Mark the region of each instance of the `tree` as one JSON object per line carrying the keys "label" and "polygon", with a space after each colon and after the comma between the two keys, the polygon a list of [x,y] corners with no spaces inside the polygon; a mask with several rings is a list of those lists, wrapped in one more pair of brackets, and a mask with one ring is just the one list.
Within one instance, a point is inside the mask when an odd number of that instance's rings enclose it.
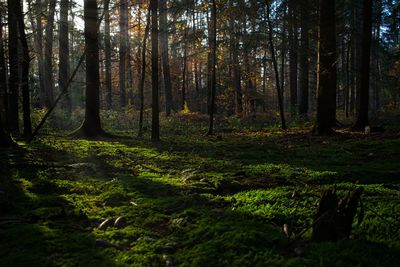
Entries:
{"label": "tree", "polygon": [[336,123],[336,45],[335,9],[335,0],[320,0],[319,36],[318,51],[317,96],[317,116],[314,128],[315,133],[322,135],[334,133],[332,128]]}
{"label": "tree", "polygon": [[216,4],[216,0],[212,0],[211,16],[212,30],[210,34],[211,45],[210,49],[211,57],[211,90],[210,94],[209,115],[209,127],[207,135],[211,135],[213,134],[214,126],[214,114],[215,106],[216,84],[216,64],[217,34],[217,23]]}
{"label": "tree", "polygon": [[277,94],[281,120],[281,125],[282,129],[286,129],[286,123],[284,110],[283,101],[283,95],[280,80],[279,74],[278,65],[275,52],[275,48],[273,42],[273,29],[271,21],[270,10],[270,5],[268,1],[266,8],[268,29],[268,37],[270,52],[272,60],[275,76]]}
{"label": "tree", "polygon": [[158,78],[159,80],[158,63],[158,0],[150,0],[151,18],[152,22],[151,33],[151,56],[152,68],[151,66],[152,72],[152,126],[151,141],[160,141],[159,124],[159,98],[158,96],[159,88]]}
{"label": "tree", "polygon": [[9,75],[9,108],[8,112],[9,118],[8,117],[9,127],[10,131],[14,133],[19,133],[19,107],[18,103],[19,95],[19,88],[18,47],[18,24],[17,19],[18,1],[10,0],[7,1],[8,7],[8,47]]}
{"label": "tree", "polygon": [[105,73],[106,101],[106,105],[107,109],[111,109],[112,107],[112,83],[111,78],[112,80],[111,71],[111,47],[110,26],[110,13],[109,8],[110,0],[104,0],[104,23],[105,27],[104,31],[105,31],[104,35],[105,63]]}
{"label": "tree", "polygon": [[364,127],[368,125],[369,95],[370,61],[371,42],[372,34],[372,0],[365,0],[363,10],[363,35],[362,54],[361,75],[360,79],[361,83],[358,109],[358,113],[357,120],[354,127],[364,129]]}
{"label": "tree", "polygon": [[128,26],[128,0],[120,0],[119,19],[119,26],[120,30],[119,39],[120,43],[119,50],[119,78],[120,100],[120,106],[121,108],[125,107],[126,103],[126,72],[127,60]]}
{"label": "tree", "polygon": [[309,17],[311,12],[309,12],[309,0],[303,0],[300,7],[301,19],[300,55],[299,56],[299,116],[307,117],[308,110],[309,84],[309,26]]}
{"label": "tree", "polygon": [[48,108],[53,104],[54,100],[54,90],[53,67],[53,40],[54,16],[55,12],[56,0],[49,0],[49,9],[47,17],[47,23],[45,29],[45,34],[44,57],[44,83],[46,95],[46,99],[45,103],[47,108]]}
{"label": "tree", "polygon": [[30,103],[29,80],[29,71],[31,58],[30,58],[28,45],[26,36],[25,31],[25,25],[23,15],[23,9],[20,1],[16,1],[15,12],[17,19],[18,28],[19,32],[19,38],[21,45],[21,53],[20,53],[22,57],[20,69],[21,74],[21,78],[20,85],[22,96],[23,120],[23,137],[28,138],[32,135],[32,130],[30,114]]}
{"label": "tree", "polygon": [[296,115],[297,101],[298,93],[297,95],[298,85],[298,33],[296,11],[298,7],[295,0],[290,0],[288,5],[289,9],[289,26],[288,24],[289,30],[289,65],[290,97],[290,108],[292,115]]}
{"label": "tree", "polygon": [[170,115],[173,108],[172,95],[172,85],[171,81],[169,57],[168,39],[168,35],[167,10],[167,0],[160,0],[160,39],[161,59],[163,75],[164,80],[165,98],[165,102],[166,116]]}
{"label": "tree", "polygon": [[101,127],[99,111],[100,110],[99,95],[99,58],[98,35],[98,23],[97,0],[84,0],[84,25],[86,53],[85,57],[86,65],[86,81],[85,118],[81,127],[78,132],[87,137],[93,137],[105,134]]}
{"label": "tree", "polygon": [[[60,12],[59,35],[59,71],[58,84],[61,91],[66,85],[68,81],[70,69],[69,56],[69,45],[68,20],[69,0],[60,0]],[[68,92],[65,96],[66,100],[64,102],[64,106],[69,114],[71,111],[71,100]]]}
{"label": "tree", "polygon": [[4,55],[3,36],[3,13],[0,7],[0,147],[10,147],[13,143],[10,134],[8,130],[7,115],[7,108],[8,104],[7,97],[7,75],[5,59]]}

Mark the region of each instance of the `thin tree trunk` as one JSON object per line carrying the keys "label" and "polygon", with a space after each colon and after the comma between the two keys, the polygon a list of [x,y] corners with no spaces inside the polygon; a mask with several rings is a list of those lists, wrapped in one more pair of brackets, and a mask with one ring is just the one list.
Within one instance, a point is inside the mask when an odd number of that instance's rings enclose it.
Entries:
{"label": "thin tree trunk", "polygon": [[105,33],[104,37],[105,47],[105,72],[106,102],[106,106],[108,110],[112,110],[112,86],[111,65],[111,47],[110,26],[110,14],[109,10],[110,0],[104,0],[104,29]]}
{"label": "thin tree trunk", "polygon": [[152,46],[151,49],[152,53],[151,57],[152,65],[152,126],[151,141],[160,141],[159,124],[159,95],[158,97],[159,89],[159,85],[158,78],[159,80],[158,69],[158,0],[150,0],[150,4],[152,24],[151,42]]}
{"label": "thin tree trunk", "polygon": [[147,41],[150,29],[151,18],[150,13],[150,9],[147,16],[147,23],[145,29],[142,45],[141,54],[141,70],[140,74],[141,74],[139,86],[140,109],[139,122],[138,137],[142,137],[143,135],[143,124],[144,102],[144,87],[146,71],[146,57]]}
{"label": "thin tree trunk", "polygon": [[289,67],[290,95],[290,109],[292,115],[296,115],[297,103],[297,94],[298,86],[297,82],[298,76],[298,40],[297,31],[296,12],[297,6],[295,0],[289,0]]}
{"label": "thin tree trunk", "polygon": [[308,100],[309,96],[309,35],[309,18],[310,14],[309,9],[309,0],[304,0],[301,5],[300,9],[301,15],[301,41],[300,58],[299,83],[300,89],[299,94],[300,92],[299,111],[299,115],[303,117],[307,117],[309,106]]}
{"label": "thin tree trunk", "polygon": [[187,106],[186,93],[186,87],[187,63],[187,45],[186,41],[187,37],[187,29],[185,29],[184,40],[183,39],[184,51],[182,69],[182,81],[181,94],[182,92],[181,99],[181,110],[184,110],[185,108],[185,103]]}
{"label": "thin tree trunk", "polygon": [[216,0],[212,0],[211,17],[212,27],[212,31],[210,35],[211,45],[211,60],[212,64],[211,75],[211,90],[209,112],[210,117],[209,118],[209,127],[207,135],[212,135],[214,131],[214,116],[216,88],[216,64],[217,34],[217,23],[216,4]]}
{"label": "thin tree trunk", "polygon": [[45,30],[45,35],[44,58],[44,81],[46,96],[46,101],[45,103],[47,108],[51,107],[54,101],[54,89],[53,66],[53,33],[55,8],[56,4],[56,0],[50,0],[49,5],[49,10],[47,18],[47,22]]}
{"label": "thin tree trunk", "polygon": [[121,108],[125,107],[126,103],[126,76],[127,50],[128,28],[127,22],[128,20],[128,0],[120,0],[119,19],[119,26],[120,30],[119,39],[120,42],[119,47],[119,79],[120,101],[120,106]]}
{"label": "thin tree trunk", "polygon": [[281,89],[281,86],[279,78],[279,73],[278,66],[276,58],[275,49],[273,42],[273,29],[270,17],[270,6],[268,2],[267,4],[266,10],[267,12],[267,21],[269,30],[268,31],[269,44],[272,61],[275,74],[276,85],[278,100],[279,107],[281,120],[281,125],[282,129],[286,129],[286,123],[284,111],[283,101],[283,97]]}

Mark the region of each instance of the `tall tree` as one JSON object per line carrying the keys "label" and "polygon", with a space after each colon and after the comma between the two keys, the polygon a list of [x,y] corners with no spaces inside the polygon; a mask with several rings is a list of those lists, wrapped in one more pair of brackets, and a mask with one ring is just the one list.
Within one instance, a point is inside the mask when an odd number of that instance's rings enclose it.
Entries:
{"label": "tall tree", "polygon": [[368,125],[369,97],[370,63],[371,46],[372,30],[372,0],[364,0],[363,13],[363,45],[362,54],[361,77],[361,84],[359,100],[358,113],[357,120],[354,127],[363,129],[364,127]]}
{"label": "tall tree", "polygon": [[[58,84],[61,91],[67,84],[69,76],[70,69],[69,54],[69,37],[68,24],[68,20],[69,0],[60,0],[60,12],[59,35],[59,71]],[[71,111],[71,101],[70,96],[67,92],[65,96],[64,107],[69,114]]]}
{"label": "tall tree", "polygon": [[211,16],[212,30],[210,34],[211,44],[210,50],[211,56],[211,90],[210,94],[209,115],[209,127],[207,135],[212,135],[214,131],[214,115],[215,107],[216,85],[216,62],[217,56],[216,58],[217,42],[217,21],[216,0],[212,0]]}
{"label": "tall tree", "polygon": [[3,12],[0,6],[0,147],[9,147],[13,142],[9,133],[8,128],[7,108],[8,104],[7,97],[7,75],[5,59],[4,53],[3,38]]}
{"label": "tall tree", "polygon": [[119,78],[120,100],[120,108],[125,107],[126,103],[126,77],[127,57],[128,27],[128,0],[120,0],[119,19],[119,26],[120,30],[119,39],[120,42],[119,47]]}
{"label": "tall tree", "polygon": [[18,23],[17,19],[18,1],[12,0],[7,0],[8,8],[8,47],[9,75],[9,117],[8,119],[10,131],[14,133],[19,133],[19,107],[18,103],[19,97],[19,82],[18,43]]}
{"label": "tall tree", "polygon": [[317,96],[317,116],[314,131],[318,134],[322,135],[327,134],[331,134],[333,131],[332,127],[336,124],[336,38],[335,15],[335,0],[320,0],[319,5],[320,10],[319,27],[318,59]]}
{"label": "tall tree", "polygon": [[110,25],[110,12],[109,10],[110,0],[104,0],[104,31],[104,35],[105,63],[105,72],[106,102],[105,100],[107,109],[111,109],[112,107],[112,83],[111,78],[112,80],[111,71],[111,46]]}
{"label": "tall tree", "polygon": [[46,94],[46,99],[45,103],[48,108],[53,104],[54,100],[54,89],[53,66],[53,34],[55,9],[56,5],[56,0],[49,0],[49,8],[47,16],[47,22],[45,30],[45,34],[44,57],[44,83]]}
{"label": "tall tree", "polygon": [[151,141],[160,141],[159,124],[159,95],[158,97],[159,89],[159,85],[158,78],[159,80],[158,63],[158,0],[150,0],[151,18],[152,22],[151,33],[151,56],[152,68],[151,66],[152,72],[152,126]]}
{"label": "tall tree", "polygon": [[23,14],[23,8],[20,1],[16,1],[16,8],[15,13],[17,17],[18,28],[19,32],[19,39],[21,44],[20,46],[22,51],[21,52],[22,59],[20,68],[21,78],[20,85],[22,96],[23,120],[23,136],[27,138],[31,137],[32,131],[30,112],[30,102],[29,79],[30,57],[28,44],[25,32],[25,26]]}
{"label": "tall tree", "polygon": [[172,93],[172,87],[170,69],[169,57],[168,40],[168,35],[167,10],[167,0],[161,0],[160,3],[160,41],[161,59],[163,75],[164,83],[165,96],[165,100],[166,116],[170,115],[173,108]]}
{"label": "tall tree", "polygon": [[290,108],[292,115],[296,114],[297,110],[297,101],[298,93],[297,95],[298,85],[298,35],[297,18],[296,16],[298,8],[297,1],[293,0],[289,0],[288,6],[289,10],[289,25],[288,23],[289,29],[289,73],[290,79],[289,77],[290,87]]}
{"label": "tall tree", "polygon": [[84,15],[86,56],[85,54],[86,68],[85,72],[86,74],[86,97],[85,101],[86,105],[85,110],[85,119],[79,131],[83,136],[92,137],[104,134],[101,125],[99,112],[100,108],[99,97],[99,57],[98,34],[98,15],[97,0],[84,0]]}
{"label": "tall tree", "polygon": [[278,66],[278,65],[275,52],[275,47],[273,41],[273,30],[270,13],[270,4],[271,3],[267,2],[266,9],[266,13],[268,28],[268,39],[271,57],[272,58],[273,68],[274,69],[276,86],[278,101],[280,113],[281,121],[281,125],[282,129],[286,129],[286,123],[284,110],[283,97],[282,89],[280,81]]}
{"label": "tall tree", "polygon": [[309,27],[310,29],[309,23],[311,12],[309,12],[310,5],[309,4],[309,0],[303,0],[300,7],[301,19],[301,31],[300,42],[299,69],[299,115],[305,117],[306,117],[308,112],[309,84]]}

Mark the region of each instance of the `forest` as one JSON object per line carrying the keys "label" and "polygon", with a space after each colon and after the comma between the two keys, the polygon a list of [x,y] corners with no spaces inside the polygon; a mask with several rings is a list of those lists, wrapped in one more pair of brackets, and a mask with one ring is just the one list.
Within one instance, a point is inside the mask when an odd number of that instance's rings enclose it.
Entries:
{"label": "forest", "polygon": [[400,259],[400,0],[45,0],[0,0],[0,266],[324,266],[396,266]]}

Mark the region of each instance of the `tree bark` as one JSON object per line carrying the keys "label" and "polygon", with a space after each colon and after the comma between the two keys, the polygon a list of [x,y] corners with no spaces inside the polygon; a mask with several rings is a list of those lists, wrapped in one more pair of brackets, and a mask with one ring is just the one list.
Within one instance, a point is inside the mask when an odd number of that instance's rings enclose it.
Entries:
{"label": "tree bark", "polygon": [[45,30],[45,35],[44,58],[44,83],[46,95],[46,99],[45,104],[47,108],[50,108],[54,101],[54,89],[53,66],[53,38],[54,16],[55,12],[56,0],[50,0],[49,5],[49,9],[47,17],[47,22]]}
{"label": "tree bark", "polygon": [[308,112],[309,84],[309,29],[309,18],[310,14],[309,9],[309,0],[304,0],[301,5],[300,9],[301,15],[301,46],[299,60],[300,69],[299,70],[299,85],[300,89],[299,94],[300,92],[299,100],[300,98],[299,105],[299,115],[303,117],[307,117]]}
{"label": "tree bark", "polygon": [[85,34],[86,56],[85,55],[86,67],[86,80],[85,119],[80,130],[81,134],[87,137],[93,137],[105,134],[104,133],[101,127],[99,111],[100,110],[99,95],[99,57],[98,34],[98,15],[97,0],[84,0],[84,12]]}
{"label": "tree bark", "polygon": [[318,59],[317,96],[317,117],[314,130],[316,134],[322,135],[334,133],[332,128],[336,123],[336,42],[335,19],[335,0],[320,0],[320,16],[319,23],[320,27],[319,34]]}
{"label": "tree bark", "polygon": [[168,45],[168,33],[167,12],[168,14],[167,7],[167,0],[160,0],[160,39],[161,59],[163,75],[164,80],[165,98],[165,103],[166,115],[167,117],[171,115],[171,110],[173,109],[172,92],[172,85],[171,80],[170,69]]}
{"label": "tree bark", "polygon": [[140,69],[141,67],[140,75],[139,92],[140,104],[139,125],[138,133],[138,137],[142,137],[143,135],[143,124],[144,102],[144,87],[146,72],[146,57],[147,41],[150,29],[150,23],[151,21],[150,10],[147,16],[147,23],[145,29],[142,45],[141,54],[141,64]]}
{"label": "tree bark", "polygon": [[112,89],[111,62],[111,47],[110,26],[110,15],[109,8],[110,0],[104,0],[104,24],[105,30],[104,28],[105,34],[104,38],[105,46],[105,84],[106,90],[105,88],[106,94],[106,106],[108,110],[112,109]]}
{"label": "tree bark", "polygon": [[296,12],[297,8],[296,1],[294,0],[289,0],[289,65],[290,97],[290,108],[292,115],[296,115],[297,109],[297,99],[298,95],[297,94],[298,86],[297,82],[298,76],[298,41]]}
{"label": "tree bark", "polygon": [[18,5],[17,1],[13,0],[7,0],[8,8],[8,42],[9,64],[9,119],[8,117],[9,124],[9,128],[12,133],[19,133],[19,111],[18,107],[19,93],[18,53],[18,30],[17,13]]}
{"label": "tree bark", "polygon": [[[58,81],[60,92],[65,87],[68,81],[70,71],[69,52],[69,41],[68,20],[69,0],[60,0],[60,13],[59,36],[59,74]],[[68,113],[71,113],[71,99],[69,93],[66,93],[64,103],[63,101],[63,106]]]}
{"label": "tree bark", "polygon": [[269,3],[267,3],[266,10],[267,14],[268,32],[268,38],[270,51],[275,75],[276,85],[278,100],[279,107],[281,120],[281,125],[282,129],[286,129],[286,123],[284,111],[283,100],[283,95],[281,90],[281,86],[280,82],[279,75],[278,65],[275,52],[275,48],[273,42],[273,29],[270,16],[270,7]]}
{"label": "tree bark", "polygon": [[22,95],[23,120],[23,136],[28,139],[32,134],[32,130],[30,112],[30,103],[29,80],[29,76],[30,58],[28,45],[25,32],[25,25],[23,15],[23,8],[20,1],[16,1],[16,10],[17,20],[19,32],[19,37],[21,44],[22,52],[21,79],[20,84]]}
{"label": "tree bark", "polygon": [[120,30],[119,39],[120,43],[119,50],[119,78],[120,100],[120,106],[121,108],[125,107],[126,103],[126,76],[127,56],[127,52],[128,30],[128,4],[127,0],[120,0],[119,19],[119,26]]}
{"label": "tree bark", "polygon": [[158,78],[159,80],[158,69],[158,0],[150,0],[151,17],[152,21],[151,42],[152,46],[151,49],[152,53],[151,57],[152,65],[152,126],[151,141],[160,141],[159,126],[159,98],[158,94],[159,90],[159,85]]}
{"label": "tree bark", "polygon": [[215,106],[216,84],[216,64],[217,34],[217,23],[216,4],[216,0],[212,0],[211,16],[212,28],[212,32],[210,33],[211,47],[210,46],[211,52],[211,86],[209,112],[209,127],[207,135],[212,135],[214,130],[214,112]]}
{"label": "tree bark", "polygon": [[372,27],[372,0],[365,0],[363,10],[363,22],[362,57],[361,71],[360,82],[361,83],[359,101],[358,116],[354,127],[361,129],[368,125],[369,97],[369,89],[370,67],[370,59]]}

